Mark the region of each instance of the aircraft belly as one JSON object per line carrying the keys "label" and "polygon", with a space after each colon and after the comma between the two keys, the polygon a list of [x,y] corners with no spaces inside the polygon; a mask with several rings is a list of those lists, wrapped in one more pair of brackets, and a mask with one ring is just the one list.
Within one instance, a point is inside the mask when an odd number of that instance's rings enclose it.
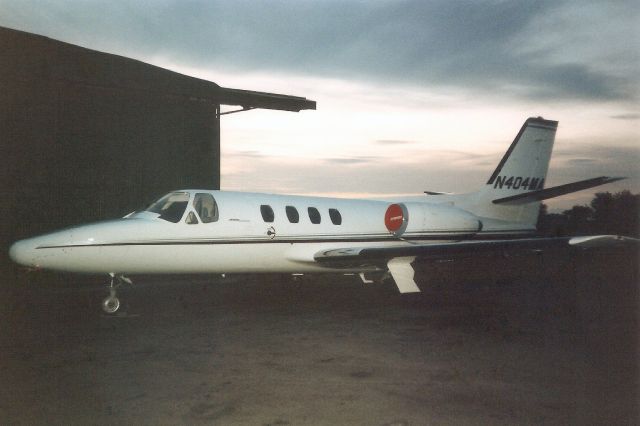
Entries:
{"label": "aircraft belly", "polygon": [[311,263],[307,264],[296,262],[286,258],[285,254],[291,247],[291,243],[270,243],[266,244],[246,244],[142,245],[104,246],[89,246],[43,249],[38,259],[38,267],[71,272],[98,273],[108,273],[112,272],[133,274],[138,273],[234,273],[257,272],[295,272],[330,271],[330,269]]}

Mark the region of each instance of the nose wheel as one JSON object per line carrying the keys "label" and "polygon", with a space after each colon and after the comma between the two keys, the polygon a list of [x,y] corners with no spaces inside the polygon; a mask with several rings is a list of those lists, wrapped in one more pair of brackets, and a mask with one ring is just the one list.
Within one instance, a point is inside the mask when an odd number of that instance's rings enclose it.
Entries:
{"label": "nose wheel", "polygon": [[117,288],[121,286],[123,283],[132,284],[132,281],[128,278],[121,275],[117,275],[113,273],[110,273],[111,279],[109,286],[109,295],[103,299],[102,304],[102,308],[104,312],[108,314],[112,314],[116,313],[119,309],[121,304],[117,296]]}
{"label": "nose wheel", "polygon": [[113,314],[119,309],[120,305],[120,300],[116,297],[115,292],[116,291],[112,291],[109,296],[106,297],[102,302],[102,308],[104,312],[109,314]]}

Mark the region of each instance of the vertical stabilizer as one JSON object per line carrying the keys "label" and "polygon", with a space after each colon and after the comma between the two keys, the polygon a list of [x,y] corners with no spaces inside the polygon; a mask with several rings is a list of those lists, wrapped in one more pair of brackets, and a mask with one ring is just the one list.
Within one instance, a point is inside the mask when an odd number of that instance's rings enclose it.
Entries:
{"label": "vertical stabilizer", "polygon": [[522,205],[502,205],[494,204],[493,200],[512,196],[532,191],[543,189],[547,173],[558,122],[537,117],[527,119],[495,170],[479,193],[473,211],[477,215],[490,218],[534,226],[537,220],[540,202],[533,202]]}

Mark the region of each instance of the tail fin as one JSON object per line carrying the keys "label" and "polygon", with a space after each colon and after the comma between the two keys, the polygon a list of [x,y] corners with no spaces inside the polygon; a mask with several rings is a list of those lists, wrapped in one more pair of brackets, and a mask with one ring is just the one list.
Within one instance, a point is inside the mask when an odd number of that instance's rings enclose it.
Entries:
{"label": "tail fin", "polygon": [[502,199],[529,192],[543,189],[547,173],[558,122],[537,117],[527,119],[495,170],[485,185],[478,193],[474,213],[480,216],[528,225],[535,226],[539,210],[539,201],[516,205],[506,205],[494,204],[493,200]]}

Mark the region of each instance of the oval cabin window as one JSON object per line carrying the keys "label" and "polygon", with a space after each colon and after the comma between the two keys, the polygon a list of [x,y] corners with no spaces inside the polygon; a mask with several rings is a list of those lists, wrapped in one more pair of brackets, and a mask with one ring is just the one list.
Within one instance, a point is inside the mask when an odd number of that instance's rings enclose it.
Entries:
{"label": "oval cabin window", "polygon": [[308,207],[308,212],[311,223],[316,224],[320,224],[321,220],[321,216],[317,208],[313,207]]}
{"label": "oval cabin window", "polygon": [[274,217],[275,217],[273,209],[268,205],[261,205],[260,208],[261,214],[264,221],[269,223],[274,221]]}
{"label": "oval cabin window", "polygon": [[334,225],[341,225],[342,221],[342,218],[340,212],[336,209],[331,208],[330,210],[329,208],[329,215],[331,220]]}
{"label": "oval cabin window", "polygon": [[292,223],[298,223],[299,221],[299,214],[296,208],[292,206],[286,206],[285,210],[288,220]]}

